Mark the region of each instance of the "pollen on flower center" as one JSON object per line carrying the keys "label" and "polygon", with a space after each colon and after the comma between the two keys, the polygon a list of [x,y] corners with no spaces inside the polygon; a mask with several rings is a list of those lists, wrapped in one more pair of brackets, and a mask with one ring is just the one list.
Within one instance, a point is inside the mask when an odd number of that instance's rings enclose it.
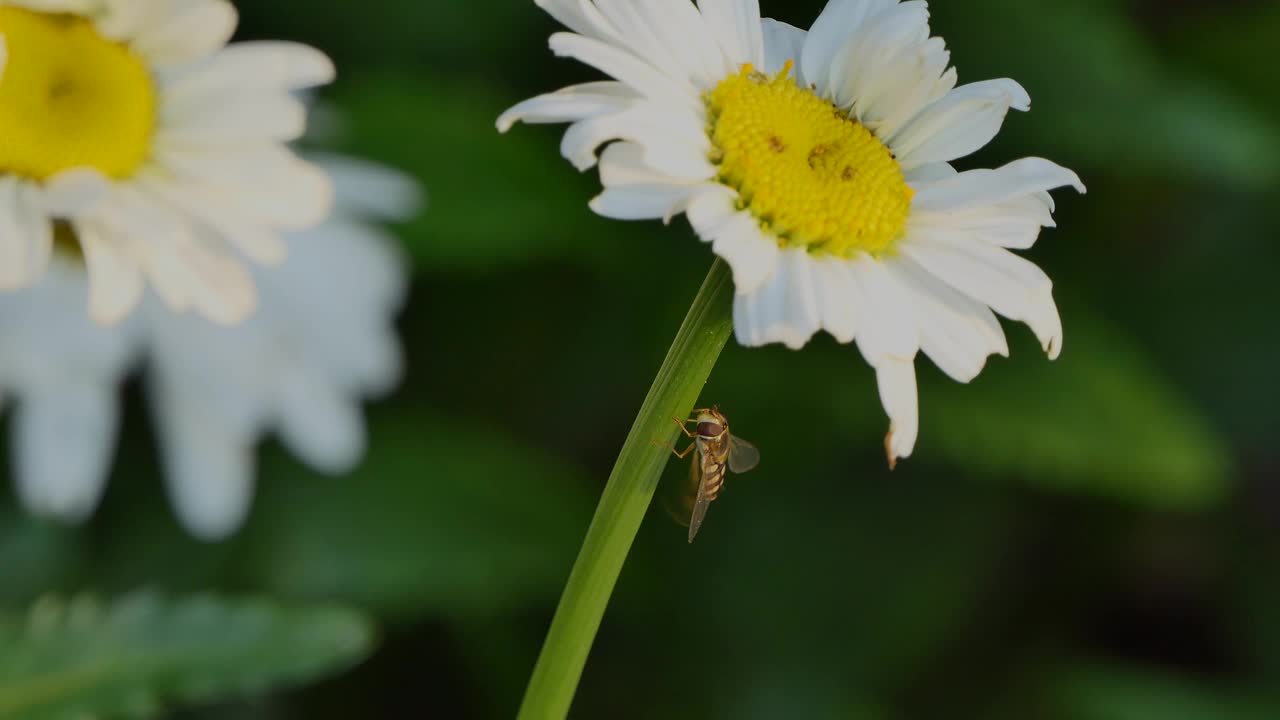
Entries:
{"label": "pollen on flower center", "polygon": [[146,65],[128,47],[100,36],[89,20],[73,15],[44,13],[8,6],[0,8],[0,33],[9,56],[0,71],[0,171],[41,181],[70,168],[91,167],[114,179],[128,177],[146,160],[156,119],[155,85]]}
{"label": "pollen on flower center", "polygon": [[789,65],[773,79],[746,66],[708,93],[709,129],[721,182],[737,190],[743,203],[782,246],[805,247],[812,251],[847,256],[860,251],[879,253],[889,251],[903,232],[913,195],[894,156],[866,127],[811,91],[795,85]]}

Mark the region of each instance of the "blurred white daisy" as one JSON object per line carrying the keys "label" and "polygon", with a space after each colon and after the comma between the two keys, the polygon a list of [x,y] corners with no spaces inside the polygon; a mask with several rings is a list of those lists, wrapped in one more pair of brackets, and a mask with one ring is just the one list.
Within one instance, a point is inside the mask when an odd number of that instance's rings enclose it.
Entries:
{"label": "blurred white daisy", "polygon": [[[292,451],[317,470],[337,474],[352,468],[366,445],[360,401],[392,389],[401,374],[401,350],[392,322],[405,297],[408,279],[395,243],[375,223],[408,216],[418,205],[417,185],[397,173],[356,161],[326,157],[321,163],[337,184],[337,210],[322,226],[287,237],[291,257],[279,266],[254,270],[262,298],[257,312],[243,324],[228,328],[200,318],[183,317],[153,297],[146,298],[142,310],[118,326],[103,329],[86,319],[81,307],[88,289],[84,264],[58,253],[38,288],[0,297],[0,402],[8,398],[14,407],[10,442],[19,497],[33,513],[82,520],[97,506],[108,474],[119,414],[117,392],[135,355],[141,357],[169,492],[180,518],[194,535],[215,540],[234,532],[246,518],[253,495],[256,447],[261,436],[276,430]],[[332,291],[336,277],[342,278],[342,292]]]}
{"label": "blurred white daisy", "polygon": [[297,158],[284,144],[302,135],[307,109],[291,92],[331,81],[335,70],[324,54],[305,46],[277,42],[227,43],[237,25],[237,12],[227,0],[0,0],[0,291],[35,286],[45,274],[55,233],[62,232],[79,243],[89,271],[90,316],[103,324],[118,322],[138,304],[148,283],[176,311],[192,309],[223,324],[241,321],[255,306],[255,288],[239,257],[266,264],[280,262],[286,250],[280,232],[303,230],[320,222],[330,210],[333,192],[325,173]]}
{"label": "blurred white daisy", "polygon": [[831,0],[809,32],[761,16],[756,0],[667,0],[639,3],[628,0],[538,0],[539,5],[574,32],[552,35],[551,50],[593,66],[616,79],[574,86],[518,104],[498,119],[502,132],[516,123],[570,123],[561,152],[582,171],[598,164],[605,191],[590,204],[598,214],[620,219],[664,219],[686,212],[697,233],[732,267],[736,290],[734,315],[737,340],[750,347],[779,342],[800,349],[821,329],[845,343],[854,341],[874,369],[891,426],[886,442],[891,464],[911,454],[919,431],[914,357],[922,350],[950,376],[963,383],[977,377],[989,355],[1009,353],[1002,328],[992,311],[1030,325],[1052,358],[1062,350],[1062,328],[1048,278],[1038,267],[1009,251],[1030,249],[1042,227],[1053,226],[1051,188],[1082,185],[1075,173],[1042,159],[1024,159],[995,170],[954,171],[949,162],[971,154],[995,138],[1009,109],[1029,110],[1029,95],[1012,79],[958,86],[943,40],[930,37],[926,2],[889,0]]}

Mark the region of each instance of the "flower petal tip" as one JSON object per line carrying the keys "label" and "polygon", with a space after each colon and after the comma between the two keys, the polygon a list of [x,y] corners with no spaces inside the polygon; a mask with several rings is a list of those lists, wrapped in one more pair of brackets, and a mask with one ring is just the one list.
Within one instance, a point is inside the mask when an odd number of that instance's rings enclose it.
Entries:
{"label": "flower petal tip", "polygon": [[890,429],[885,438],[884,445],[890,473],[895,471],[900,462],[907,459],[911,456],[914,442],[900,434],[895,432],[893,423],[891,423]]}
{"label": "flower petal tip", "polygon": [[520,119],[518,115],[509,111],[503,113],[495,122],[496,129],[501,134],[506,134],[511,130]]}
{"label": "flower petal tip", "polygon": [[1073,171],[1068,171],[1072,179],[1071,186],[1078,192],[1083,195],[1087,194],[1087,188],[1078,174]]}
{"label": "flower petal tip", "polygon": [[1063,343],[1063,337],[1060,335],[1055,335],[1048,340],[1044,345],[1044,349],[1050,361],[1057,361],[1061,355]]}

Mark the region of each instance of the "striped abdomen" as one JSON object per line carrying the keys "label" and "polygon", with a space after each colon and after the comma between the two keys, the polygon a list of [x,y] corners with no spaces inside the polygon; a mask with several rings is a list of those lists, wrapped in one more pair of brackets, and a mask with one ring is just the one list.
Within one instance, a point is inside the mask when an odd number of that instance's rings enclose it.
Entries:
{"label": "striped abdomen", "polygon": [[724,484],[726,465],[723,461],[718,462],[708,457],[704,462],[703,467],[704,483],[706,487],[706,496],[708,501],[713,501],[717,499],[722,489]]}

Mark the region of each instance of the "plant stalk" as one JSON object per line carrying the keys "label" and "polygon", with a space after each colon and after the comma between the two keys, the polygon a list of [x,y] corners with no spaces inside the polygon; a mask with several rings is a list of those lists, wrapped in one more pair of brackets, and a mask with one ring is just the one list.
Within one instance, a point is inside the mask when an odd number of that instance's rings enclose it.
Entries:
{"label": "plant stalk", "polygon": [[673,444],[680,435],[670,416],[684,417],[693,408],[732,330],[733,283],[730,270],[723,260],[717,259],[698,293],[656,377],[618,457],[565,588],[524,697],[517,720],[558,720],[567,717],[587,658],[621,569],[648,509],[671,452],[654,442]]}

